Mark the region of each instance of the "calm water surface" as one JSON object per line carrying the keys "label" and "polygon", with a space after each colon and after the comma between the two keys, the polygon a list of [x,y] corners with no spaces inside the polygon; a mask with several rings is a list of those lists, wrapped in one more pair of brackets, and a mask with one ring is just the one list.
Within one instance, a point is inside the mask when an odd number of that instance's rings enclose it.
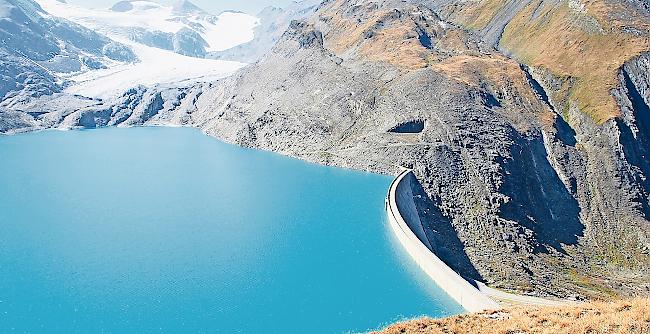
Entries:
{"label": "calm water surface", "polygon": [[277,155],[227,145],[191,129],[137,128],[62,132],[44,132],[0,138],[0,332],[67,333],[337,333],[364,331],[401,319],[425,315],[437,317],[462,312],[461,308],[429,281],[402,251],[387,227],[383,199],[392,178],[314,165]]}

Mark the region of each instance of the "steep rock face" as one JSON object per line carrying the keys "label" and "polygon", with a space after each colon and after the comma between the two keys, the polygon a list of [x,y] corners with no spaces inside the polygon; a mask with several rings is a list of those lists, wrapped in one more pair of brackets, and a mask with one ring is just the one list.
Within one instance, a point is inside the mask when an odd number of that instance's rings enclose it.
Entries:
{"label": "steep rock face", "polygon": [[49,95],[61,91],[64,82],[57,76],[62,73],[80,72],[84,70],[102,68],[111,63],[120,62],[131,62],[137,60],[131,49],[94,32],[65,20],[50,16],[36,3],[30,0],[21,1],[15,0],[0,0],[0,54],[2,58],[0,66],[0,97],[7,106],[6,99],[15,99],[14,103],[42,95]]}
{"label": "steep rock face", "polygon": [[17,133],[22,131],[20,130],[28,131],[34,129],[36,125],[34,120],[26,113],[3,108],[0,108],[0,133]]}
{"label": "steep rock face", "polygon": [[[641,268],[648,263],[647,159],[644,129],[647,100],[643,97],[648,78],[647,63],[649,13],[641,6],[623,1],[495,1],[423,1],[429,6],[436,9],[442,16],[469,29],[505,53],[526,65],[532,88],[557,116],[554,127],[543,127],[548,159],[569,192],[578,204],[580,221],[585,225],[584,235],[580,237],[579,250],[589,266],[605,268],[600,274],[590,273],[591,279],[576,271],[576,263],[570,263],[569,277],[581,286],[597,289],[598,284],[616,288],[626,284],[626,280],[639,280],[635,275],[641,275],[642,286],[648,287],[647,272],[633,270],[626,272],[619,268]],[[605,288],[602,293],[613,293]]]}
{"label": "steep rock face", "polygon": [[650,217],[650,206],[649,202],[650,184],[650,140],[650,53],[646,53],[626,63],[619,75],[620,83],[619,89],[613,93],[621,106],[622,117],[617,123],[620,130],[620,139],[624,155],[630,166],[631,177],[640,185],[638,200],[644,211],[646,217]]}
{"label": "steep rock face", "polygon": [[4,14],[0,18],[0,36],[3,40],[2,49],[11,54],[19,55],[36,62],[54,71],[59,71],[57,66],[65,66],[59,58],[71,58],[78,61],[80,53],[100,58],[105,56],[117,61],[133,61],[137,58],[128,48],[124,47],[125,54],[121,57],[116,57],[112,54],[106,54],[106,49],[116,48],[110,44],[117,44],[106,37],[68,21],[50,16],[34,1],[1,0],[0,5]]}
{"label": "steep rock face", "polygon": [[[559,94],[570,80],[542,66],[525,66],[493,50],[492,29],[468,30],[447,20],[467,8],[454,1],[403,1],[333,0],[324,2],[307,21],[293,21],[273,49],[257,63],[220,82],[187,88],[134,88],[112,101],[99,101],[57,94],[46,103],[40,100],[20,106],[27,114],[11,111],[0,126],[13,131],[42,127],[86,127],[172,124],[197,127],[221,139],[244,146],[271,150],[315,162],[393,174],[402,166],[414,169],[420,183],[416,198],[418,210],[427,227],[426,233],[441,257],[464,276],[488,282],[494,286],[545,295],[566,296],[570,295],[607,296],[614,294],[649,294],[649,239],[647,174],[649,77],[647,53],[629,60],[619,70],[612,98],[620,107],[620,116],[597,120],[576,102]],[[423,124],[414,131],[394,131],[410,124]],[[546,17],[553,21],[555,12],[546,10]]]}
{"label": "steep rock face", "polygon": [[206,53],[205,49],[209,46],[199,33],[191,29],[187,28],[183,28],[174,34],[173,33],[172,42],[173,51],[180,54],[188,56],[203,58],[205,57]]}
{"label": "steep rock face", "polygon": [[[7,100],[22,96],[27,99],[35,96],[48,95],[61,91],[62,86],[56,76],[46,69],[40,66],[34,65],[34,63],[22,57],[18,57],[0,50],[0,56],[3,60],[0,64],[0,96]],[[2,105],[7,104],[3,102]]]}

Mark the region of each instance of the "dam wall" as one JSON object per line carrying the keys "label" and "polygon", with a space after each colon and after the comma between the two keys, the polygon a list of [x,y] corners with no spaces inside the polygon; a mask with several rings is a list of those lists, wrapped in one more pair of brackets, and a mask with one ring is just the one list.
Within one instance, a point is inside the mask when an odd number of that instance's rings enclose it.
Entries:
{"label": "dam wall", "polygon": [[411,170],[404,170],[391,185],[389,191],[386,203],[390,227],[404,248],[426,274],[442,289],[465,309],[470,312],[477,312],[489,309],[499,309],[500,305],[488,297],[454,271],[434,254],[432,245],[427,238],[413,198],[412,183],[418,181]]}

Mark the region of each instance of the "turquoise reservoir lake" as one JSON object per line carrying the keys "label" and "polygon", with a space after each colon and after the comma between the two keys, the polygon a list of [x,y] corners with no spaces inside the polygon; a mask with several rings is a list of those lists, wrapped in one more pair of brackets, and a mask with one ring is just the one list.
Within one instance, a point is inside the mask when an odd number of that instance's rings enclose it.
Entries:
{"label": "turquoise reservoir lake", "polygon": [[60,132],[48,131],[0,138],[0,333],[339,333],[367,331],[398,320],[425,315],[439,317],[463,312],[461,308],[439,289],[419,270],[393,237],[385,219],[384,198],[392,178],[372,174],[315,165],[269,153],[224,144],[193,129],[163,128],[110,129]]}

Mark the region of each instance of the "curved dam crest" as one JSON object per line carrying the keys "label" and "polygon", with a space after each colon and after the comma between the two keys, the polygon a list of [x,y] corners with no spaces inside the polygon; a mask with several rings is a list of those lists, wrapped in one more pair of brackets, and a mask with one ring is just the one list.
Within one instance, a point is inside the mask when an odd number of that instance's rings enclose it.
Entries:
{"label": "curved dam crest", "polygon": [[190,128],[112,128],[82,131],[52,131],[0,137],[0,253],[0,331],[39,332],[91,333],[96,332],[138,332],[345,333],[371,330],[396,321],[421,316],[441,317],[464,312],[460,305],[427,279],[395,241],[382,204],[392,178],[378,175],[316,165],[274,154],[227,145]]}
{"label": "curved dam crest", "polygon": [[499,305],[455,272],[433,253],[433,248],[426,235],[413,199],[412,182],[418,182],[415,176],[411,170],[404,170],[393,182],[389,189],[386,204],[390,226],[403,247],[423,271],[441,288],[469,312],[477,312],[490,309],[500,309]]}

